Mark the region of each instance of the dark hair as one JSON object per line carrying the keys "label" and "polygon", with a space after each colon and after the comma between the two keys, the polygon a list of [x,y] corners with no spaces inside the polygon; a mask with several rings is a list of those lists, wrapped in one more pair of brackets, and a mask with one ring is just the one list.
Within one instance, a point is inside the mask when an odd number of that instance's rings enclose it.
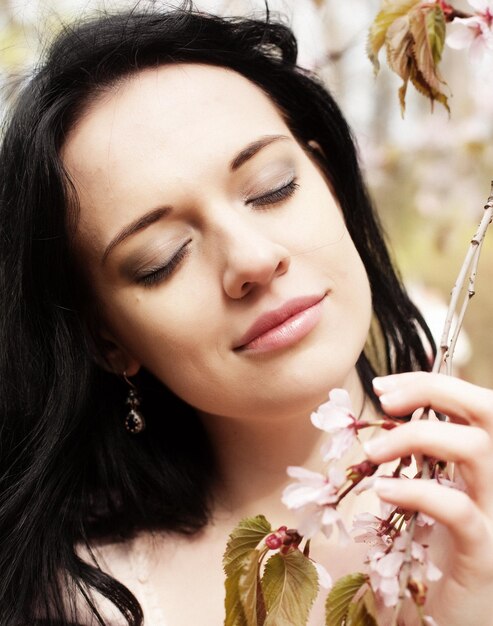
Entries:
{"label": "dark hair", "polygon": [[[191,61],[228,67],[250,79],[273,99],[298,141],[304,146],[316,139],[322,150],[321,162],[342,208],[348,229],[369,275],[379,343],[385,362],[379,366],[381,373],[428,368],[428,358],[419,336],[421,328],[433,343],[421,316],[410,301],[392,267],[380,227],[363,184],[350,131],[332,97],[314,76],[296,66],[297,44],[289,28],[268,20],[224,19],[198,13],[188,8],[171,12],[133,11],[100,17],[65,29],[53,45],[44,64],[24,87],[7,123],[0,158],[0,533],[0,624],[67,624],[79,621],[76,598],[84,597],[96,623],[105,624],[95,605],[94,592],[111,599],[131,625],[142,624],[142,610],[133,595],[121,584],[77,555],[76,546],[99,536],[127,537],[139,528],[159,528],[191,534],[207,523],[215,471],[212,450],[197,414],[146,372],[138,374],[148,429],[136,438],[128,435],[122,427],[126,390],[121,380],[96,365],[90,339],[83,284],[73,259],[71,240],[77,216],[77,200],[59,155],[65,136],[95,96],[131,74],[150,66]],[[364,353],[356,365],[366,393],[375,402],[370,382],[377,368]]]}

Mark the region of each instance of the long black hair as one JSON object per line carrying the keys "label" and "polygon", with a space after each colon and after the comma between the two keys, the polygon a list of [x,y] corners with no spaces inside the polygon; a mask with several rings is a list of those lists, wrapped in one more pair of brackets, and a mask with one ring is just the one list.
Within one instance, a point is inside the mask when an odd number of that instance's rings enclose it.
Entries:
{"label": "long black hair", "polygon": [[123,585],[77,555],[76,547],[102,535],[122,539],[141,528],[158,528],[191,534],[208,523],[211,487],[215,474],[213,454],[207,436],[194,411],[144,371],[138,377],[148,429],[136,438],[123,431],[125,387],[121,380],[97,365],[88,327],[91,307],[72,253],[72,238],[77,217],[77,199],[59,155],[66,136],[93,98],[129,75],[160,64],[196,62],[232,68],[256,84],[275,102],[297,140],[304,146],[316,139],[324,157],[318,156],[340,204],[349,231],[368,273],[382,363],[378,367],[363,353],[356,366],[367,394],[372,401],[371,379],[380,366],[380,373],[428,368],[428,358],[419,335],[423,330],[431,341],[426,325],[406,294],[392,266],[379,225],[362,180],[351,133],[332,97],[314,76],[296,66],[297,44],[289,28],[269,21],[212,17],[187,8],[166,12],[136,10],[99,17],[65,29],[52,46],[45,61],[23,89],[6,123],[0,158],[0,618],[2,626],[79,623],[78,606],[83,597],[96,623],[105,624],[94,600],[100,593],[116,605],[131,626],[143,623],[139,603]]}

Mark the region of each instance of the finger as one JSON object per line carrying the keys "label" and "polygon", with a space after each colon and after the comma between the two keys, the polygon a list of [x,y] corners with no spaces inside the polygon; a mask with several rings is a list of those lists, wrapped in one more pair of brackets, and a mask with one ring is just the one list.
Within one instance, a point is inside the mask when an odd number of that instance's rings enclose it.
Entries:
{"label": "finger", "polygon": [[441,374],[434,374],[423,372],[408,372],[374,379],[373,384],[375,390],[385,411],[391,415],[402,416],[410,413],[420,407],[430,406],[457,421],[466,422],[486,428],[489,432],[493,431],[493,391],[469,383],[462,380]]}
{"label": "finger", "polygon": [[485,430],[475,427],[436,421],[422,420],[404,424],[369,440],[364,443],[365,452],[372,462],[379,464],[417,453],[446,461],[460,464],[462,476],[471,497],[478,502],[481,508],[490,508],[490,504],[493,500],[493,442]]}
{"label": "finger", "polygon": [[[430,516],[448,528],[458,549],[465,554],[474,558],[493,548],[488,527],[487,520],[478,507],[464,492],[440,485],[435,480],[418,480],[379,478],[375,484],[375,490],[380,498],[385,501],[402,507],[408,510],[415,510]],[[478,541],[478,537],[483,537],[484,541]]]}

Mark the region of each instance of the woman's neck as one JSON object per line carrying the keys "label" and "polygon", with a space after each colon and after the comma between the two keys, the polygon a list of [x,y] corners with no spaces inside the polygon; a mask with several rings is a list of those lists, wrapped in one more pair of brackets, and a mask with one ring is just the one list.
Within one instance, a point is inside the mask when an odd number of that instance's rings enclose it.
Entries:
{"label": "woman's neck", "polygon": [[[276,522],[289,524],[290,514],[281,502],[281,495],[284,488],[290,481],[286,474],[286,468],[290,465],[300,465],[313,471],[321,471],[323,465],[320,449],[327,436],[310,423],[310,414],[317,406],[300,414],[270,420],[248,419],[238,419],[207,415],[202,416],[210,434],[218,462],[220,481],[216,494],[217,511],[239,518],[253,516],[262,513]],[[348,378],[345,385],[350,394],[355,412],[372,413],[373,409],[365,399],[361,384],[355,371]],[[344,460],[347,465],[363,460],[354,450],[350,450]]]}

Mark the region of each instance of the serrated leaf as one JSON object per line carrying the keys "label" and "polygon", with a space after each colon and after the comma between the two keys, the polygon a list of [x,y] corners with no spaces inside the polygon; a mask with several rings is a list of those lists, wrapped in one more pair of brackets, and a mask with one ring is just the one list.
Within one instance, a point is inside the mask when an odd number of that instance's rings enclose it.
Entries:
{"label": "serrated leaf", "polygon": [[367,581],[367,576],[362,573],[354,573],[341,578],[335,583],[326,600],[326,626],[343,626],[347,617],[349,606],[353,599],[361,588]]}
{"label": "serrated leaf", "polygon": [[240,572],[227,575],[225,582],[225,589],[226,593],[225,598],[225,617],[224,626],[247,626],[246,616],[245,615],[239,592],[239,582]]}
{"label": "serrated leaf", "polygon": [[345,626],[378,626],[377,622],[369,612],[363,597],[359,599],[359,600],[350,604],[348,610]]}
{"label": "serrated leaf", "polygon": [[257,547],[257,546],[266,536],[273,531],[270,524],[262,514],[252,518],[247,518],[239,522],[238,526],[230,533],[229,538],[223,558],[223,566],[226,574],[231,573],[249,552]]}
{"label": "serrated leaf", "polygon": [[258,558],[257,545],[272,531],[271,526],[264,516],[259,516],[242,520],[230,535],[223,559],[223,564],[226,575],[225,586],[225,626],[248,626],[247,620],[241,599],[239,587],[241,577],[254,555]]}
{"label": "serrated leaf", "polygon": [[242,571],[239,577],[238,588],[246,622],[248,626],[263,626],[266,617],[265,606],[262,589],[260,583],[259,572],[260,566],[259,562],[261,554],[259,550],[254,550],[244,559]]}
{"label": "serrated leaf", "polygon": [[387,32],[386,40],[387,60],[390,69],[399,75],[405,81],[409,80],[411,68],[413,61],[413,49],[414,43],[410,28],[410,20],[407,14],[395,20]]}
{"label": "serrated leaf", "polygon": [[401,112],[402,117],[404,117],[405,111],[405,98],[407,90],[408,81],[404,81],[403,85],[399,88],[398,93],[399,100]]}
{"label": "serrated leaf", "polygon": [[318,592],[318,578],[316,570],[310,559],[306,557],[297,549],[285,555],[275,554],[267,561],[262,579],[262,584],[267,612],[267,617],[265,621],[265,626],[305,626],[311,608]]}
{"label": "serrated leaf", "polygon": [[419,70],[414,66],[413,66],[410,77],[412,83],[416,90],[430,99],[432,111],[434,102],[437,101],[444,106],[450,114],[450,109],[448,103],[448,99],[446,95],[437,90],[436,90],[429,85]]}
{"label": "serrated leaf", "polygon": [[442,57],[446,34],[446,21],[444,13],[441,7],[437,4],[434,4],[426,14],[425,18],[426,22],[426,30],[430,48],[435,65],[439,63]]}
{"label": "serrated leaf", "polygon": [[410,29],[414,41],[413,54],[417,68],[432,91],[441,92],[443,81],[439,75],[437,64],[440,61],[445,39],[445,19],[442,9],[437,5],[433,5],[432,7],[428,6],[418,8],[410,14]]}
{"label": "serrated leaf", "polygon": [[374,592],[370,585],[367,589],[363,595],[363,599],[367,610],[370,615],[377,621],[377,615],[376,600]]}
{"label": "serrated leaf", "polygon": [[395,20],[400,17],[406,14],[422,0],[384,0],[381,8],[370,28],[367,45],[367,54],[374,67],[375,72],[378,72],[379,68],[378,54],[385,42],[388,30]]}

